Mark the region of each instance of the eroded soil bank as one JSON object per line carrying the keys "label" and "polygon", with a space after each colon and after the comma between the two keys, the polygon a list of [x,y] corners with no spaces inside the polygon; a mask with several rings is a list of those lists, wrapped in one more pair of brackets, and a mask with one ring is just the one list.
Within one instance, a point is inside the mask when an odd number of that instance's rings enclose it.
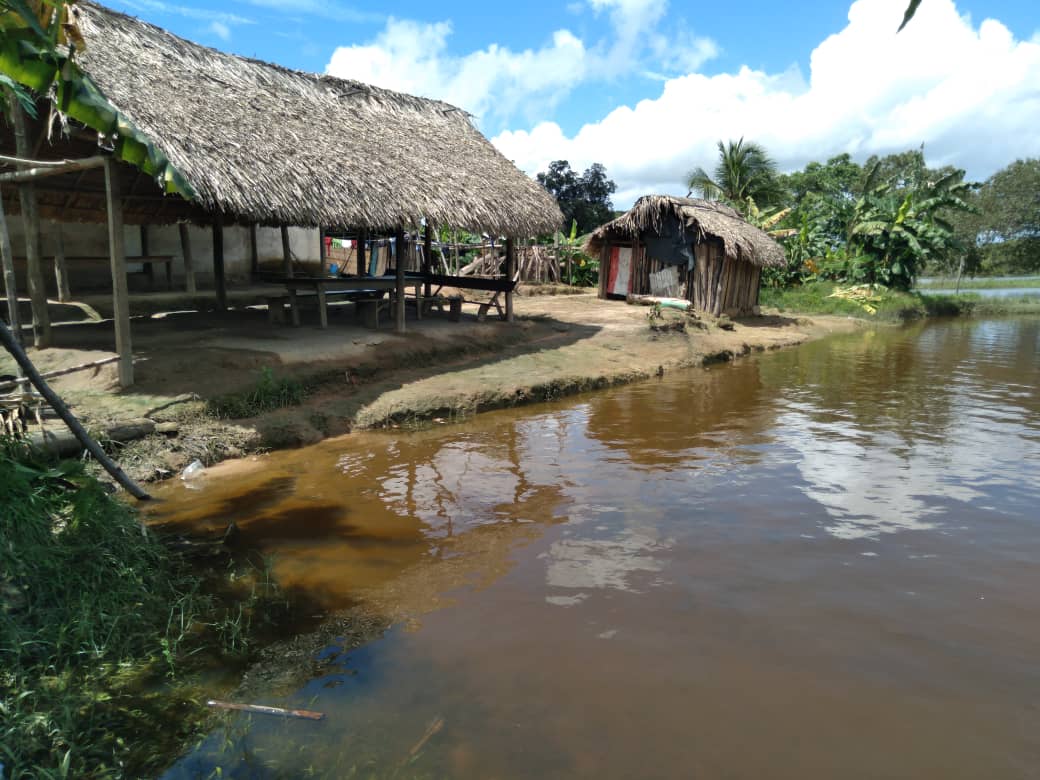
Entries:
{"label": "eroded soil bank", "polygon": [[[409,334],[396,336],[385,322],[376,332],[356,326],[349,306],[333,313],[329,330],[319,330],[307,318],[300,329],[268,324],[263,309],[247,308],[224,314],[190,312],[158,313],[133,319],[137,382],[130,390],[119,392],[112,365],[55,379],[53,384],[90,428],[100,432],[118,423],[143,417],[163,424],[162,432],[125,444],[109,443],[131,476],[144,482],[173,476],[197,458],[207,465],[251,453],[308,444],[356,429],[443,423],[489,409],[508,407],[649,378],[672,370],[723,361],[752,352],[794,345],[829,334],[864,327],[860,322],[843,318],[768,315],[722,325],[666,311],[663,318],[649,319],[649,308],[583,295],[517,297],[517,322],[481,321],[470,315],[455,323],[436,313],[420,321],[408,320]],[[290,377],[304,385],[303,402],[245,419],[219,419],[211,412],[213,399],[250,391],[266,368],[276,377]],[[58,346],[32,355],[41,371],[51,371],[111,355],[111,323],[84,322],[56,328]]]}

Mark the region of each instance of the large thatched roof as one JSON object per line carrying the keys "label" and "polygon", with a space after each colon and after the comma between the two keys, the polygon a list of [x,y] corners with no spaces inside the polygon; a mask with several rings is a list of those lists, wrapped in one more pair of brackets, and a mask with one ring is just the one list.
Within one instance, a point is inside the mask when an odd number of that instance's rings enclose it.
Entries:
{"label": "large thatched roof", "polygon": [[86,48],[75,60],[108,101],[160,150],[190,187],[198,204],[236,219],[268,223],[386,228],[421,220],[511,235],[528,235],[556,229],[562,219],[554,200],[535,182],[506,160],[472,124],[466,113],[446,103],[409,96],[357,82],[304,73],[216,51],[185,40],[155,26],[90,2],[79,2],[75,7]]}
{"label": "large thatched roof", "polygon": [[673,218],[677,219],[681,230],[690,236],[690,241],[701,241],[706,237],[720,240],[727,255],[734,259],[747,261],[759,266],[778,266],[784,263],[783,249],[763,231],[749,224],[732,208],[717,202],[671,196],[649,195],[640,198],[629,211],[594,231],[590,236],[587,245],[590,252],[597,253],[602,244],[614,239],[630,240],[645,232],[658,233],[665,221]]}

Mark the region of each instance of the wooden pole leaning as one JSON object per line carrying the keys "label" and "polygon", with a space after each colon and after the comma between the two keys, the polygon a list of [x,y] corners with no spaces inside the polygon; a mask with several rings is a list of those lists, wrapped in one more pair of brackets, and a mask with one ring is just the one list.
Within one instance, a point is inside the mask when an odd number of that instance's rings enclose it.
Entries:
{"label": "wooden pole leaning", "polygon": [[404,333],[406,329],[405,288],[405,235],[402,227],[398,227],[395,236],[394,254],[395,258],[396,285],[395,289],[396,299],[396,307],[395,311],[396,319],[395,330],[399,333]]}
{"label": "wooden pole leaning", "polygon": [[117,482],[136,498],[140,500],[147,500],[151,497],[128,477],[117,464],[108,457],[95,440],[91,438],[78,420],[43,378],[6,326],[0,323],[0,339],[25,374],[47,402],[61,418],[84,447],[105,469]]}
{"label": "wooden pole leaning", "polygon": [[113,303],[116,349],[120,357],[118,366],[119,382],[121,387],[128,387],[134,383],[134,373],[130,326],[129,298],[124,237],[123,206],[121,196],[117,165],[113,159],[107,159],[105,165],[105,172],[110,254],[110,266],[113,289]]}

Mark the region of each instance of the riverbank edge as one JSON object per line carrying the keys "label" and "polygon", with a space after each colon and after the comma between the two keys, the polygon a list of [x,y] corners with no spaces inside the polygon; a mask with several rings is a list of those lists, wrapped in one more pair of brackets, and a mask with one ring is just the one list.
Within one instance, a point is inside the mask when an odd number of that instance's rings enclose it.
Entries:
{"label": "riverbank edge", "polygon": [[[429,344],[424,351],[405,350],[388,362],[385,354],[380,365],[319,366],[311,373],[290,375],[276,368],[262,376],[260,382],[274,382],[274,392],[294,396],[288,405],[271,407],[249,418],[222,419],[211,413],[214,406],[227,404],[228,398],[184,401],[155,417],[155,422],[179,426],[178,434],[154,434],[118,445],[117,458],[135,480],[154,483],[176,476],[195,458],[207,467],[238,458],[308,445],[360,429],[413,429],[462,421],[484,412],[534,404],[660,377],[666,373],[726,363],[751,354],[795,346],[836,333],[850,332],[870,325],[862,320],[829,316],[799,317],[771,315],[736,323],[705,321],[668,311],[659,322],[648,322],[645,307],[623,306],[627,321],[607,327],[591,337],[572,339],[567,332],[537,330],[535,321],[519,322],[517,331],[477,343],[438,342]],[[254,395],[256,387],[241,390],[236,396]],[[283,383],[291,382],[295,390],[285,393]]]}

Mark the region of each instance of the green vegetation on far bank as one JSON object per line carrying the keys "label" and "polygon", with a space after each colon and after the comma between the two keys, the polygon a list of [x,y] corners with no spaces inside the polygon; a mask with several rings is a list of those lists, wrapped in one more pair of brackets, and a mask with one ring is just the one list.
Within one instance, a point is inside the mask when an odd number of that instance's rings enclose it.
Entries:
{"label": "green vegetation on far bank", "polygon": [[857,295],[848,293],[853,288],[826,281],[817,281],[785,288],[762,287],[759,303],[764,307],[776,308],[782,312],[847,316],[879,321],[901,321],[930,316],[990,316],[1024,314],[1040,314],[1040,297],[983,297],[973,293],[931,295],[919,292],[902,292],[879,286]]}
{"label": "green vegetation on far bank", "polygon": [[34,462],[17,444],[0,441],[0,540],[0,762],[5,780],[68,777],[112,778],[149,776],[160,770],[210,718],[187,680],[205,658],[244,661],[261,623],[284,604],[266,576],[255,567],[233,565],[228,555],[213,555],[217,572],[201,578],[192,563],[138,523],[133,509],[117,501],[76,462],[53,465]]}

